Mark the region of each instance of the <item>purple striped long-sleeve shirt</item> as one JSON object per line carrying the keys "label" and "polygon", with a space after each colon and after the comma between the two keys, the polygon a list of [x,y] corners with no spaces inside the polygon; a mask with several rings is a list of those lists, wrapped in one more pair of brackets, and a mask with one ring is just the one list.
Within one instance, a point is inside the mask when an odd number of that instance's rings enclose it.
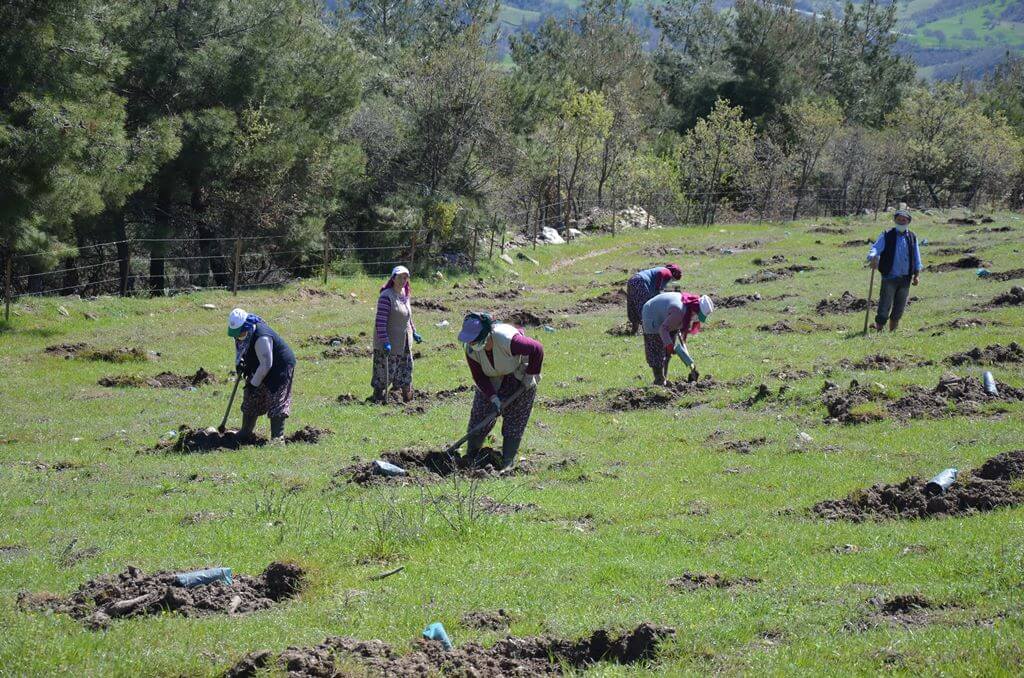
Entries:
{"label": "purple striped long-sleeve shirt", "polygon": [[[390,297],[385,295],[381,295],[378,300],[377,311],[375,321],[375,333],[378,340],[385,343],[389,342],[388,328],[390,315],[392,308],[392,301]],[[413,332],[415,332],[415,326],[410,316],[410,325]]]}

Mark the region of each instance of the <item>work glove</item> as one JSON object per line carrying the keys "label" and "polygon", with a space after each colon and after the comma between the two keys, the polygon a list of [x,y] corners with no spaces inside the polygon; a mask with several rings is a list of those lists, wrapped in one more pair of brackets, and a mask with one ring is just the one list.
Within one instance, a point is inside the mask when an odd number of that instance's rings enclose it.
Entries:
{"label": "work glove", "polygon": [[666,355],[669,356],[673,355],[674,349],[674,344],[666,344],[664,347]]}
{"label": "work glove", "polygon": [[496,411],[500,413],[502,408],[502,404],[501,399],[496,395],[490,396],[490,401]]}
{"label": "work glove", "polygon": [[416,344],[422,343],[423,339],[421,335],[417,332],[415,331],[414,330],[413,335],[414,340]]}
{"label": "work glove", "polygon": [[524,384],[526,388],[531,389],[536,389],[541,379],[541,374],[527,374],[525,378]]}
{"label": "work glove", "polygon": [[390,342],[385,342],[383,349],[386,354],[390,354],[392,350],[392,348]]}

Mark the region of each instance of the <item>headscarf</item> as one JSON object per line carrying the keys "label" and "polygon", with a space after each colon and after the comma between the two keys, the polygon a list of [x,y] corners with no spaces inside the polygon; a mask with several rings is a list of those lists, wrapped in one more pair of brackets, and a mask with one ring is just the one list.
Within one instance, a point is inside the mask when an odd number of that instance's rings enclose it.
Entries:
{"label": "headscarf", "polygon": [[696,335],[701,330],[701,321],[694,319],[700,311],[700,297],[696,295],[686,292],[681,292],[682,301],[685,311],[681,333],[683,337]]}
{"label": "headscarf", "polygon": [[[489,336],[493,330],[493,320],[490,314],[482,312],[471,312],[465,316],[462,329],[459,334],[458,339],[467,345],[467,349],[470,345],[478,344]],[[478,331],[475,329],[479,327]]]}
{"label": "headscarf", "polygon": [[[404,273],[411,276],[409,269],[401,265],[399,265],[394,267],[387,282],[382,287],[379,291],[383,292],[391,287],[397,275]],[[401,296],[407,298],[411,296],[411,287],[408,278],[400,295]]]}
{"label": "headscarf", "polygon": [[673,263],[668,263],[665,267],[671,274],[673,279],[677,281],[681,279],[682,273],[681,268],[677,264]]}
{"label": "headscarf", "polygon": [[241,328],[241,333],[246,334],[245,338],[236,338],[236,364],[240,362],[243,356],[248,352],[254,337],[254,331],[257,324],[263,322],[262,318],[254,314],[247,314],[246,318]]}

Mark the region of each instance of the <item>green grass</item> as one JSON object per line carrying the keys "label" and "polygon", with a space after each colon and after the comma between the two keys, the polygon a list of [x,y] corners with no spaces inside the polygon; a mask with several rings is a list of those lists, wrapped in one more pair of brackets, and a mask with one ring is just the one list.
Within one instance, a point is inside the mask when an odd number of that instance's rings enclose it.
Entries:
{"label": "green grass", "polygon": [[[0,335],[0,545],[22,545],[28,551],[0,556],[0,675],[218,675],[245,651],[317,644],[328,634],[383,639],[403,649],[429,621],[444,621],[456,644],[497,637],[460,626],[463,612],[504,607],[517,617],[511,633],[579,635],[599,627],[627,628],[647,619],[678,629],[654,666],[597,666],[592,675],[909,673],[971,675],[1019,675],[1024,659],[1022,508],[957,519],[860,524],[822,523],[807,516],[808,506],[878,482],[892,482],[954,466],[965,469],[1021,444],[1023,405],[1012,404],[1009,413],[899,423],[889,420],[852,426],[826,426],[819,391],[828,368],[837,382],[935,385],[950,353],[1021,339],[1022,309],[971,310],[1013,284],[978,280],[972,270],[924,275],[899,333],[860,337],[862,314],[816,316],[814,305],[828,294],[865,293],[864,248],[839,248],[844,240],[876,236],[884,222],[832,220],[851,229],[845,236],[809,233],[810,222],[625,232],[532,251],[540,267],[516,260],[517,278],[501,263],[486,264],[481,275],[491,289],[529,285],[523,297],[500,308],[559,309],[609,289],[632,271],[664,260],[641,252],[654,244],[693,250],[763,239],[761,248],[729,255],[680,256],[687,291],[794,296],[718,311],[690,346],[703,372],[733,386],[711,391],[699,407],[610,414],[550,411],[544,400],[647,383],[641,340],[604,333],[625,318],[623,309],[571,316],[576,327],[535,333],[546,345],[544,380],[522,453],[540,466],[538,474],[484,483],[485,494],[538,505],[537,510],[452,527],[408,488],[366,489],[332,482],[336,470],[407,444],[440,446],[462,435],[468,413],[468,396],[415,416],[384,416],[369,406],[336,404],[338,393],[368,394],[369,360],[317,360],[318,349],[297,347],[308,335],[371,331],[377,279],[331,280],[326,297],[299,295],[297,287],[241,294],[203,293],[158,300],[24,299]],[[329,427],[336,433],[321,444],[186,456],[139,454],[177,425],[217,425],[229,394],[226,385],[191,391],[100,388],[101,375],[206,369],[226,377],[234,357],[224,318],[236,303],[264,317],[300,352],[291,429],[306,424]],[[311,585],[298,600],[249,617],[188,619],[171,615],[116,622],[107,633],[93,632],[66,616],[21,612],[14,603],[19,590],[69,593],[88,578],[134,565],[148,571],[222,565],[253,575],[274,559],[296,559],[311,571]],[[460,311],[486,303],[472,297],[449,300],[453,313],[415,312],[425,342],[415,385],[433,391],[470,382],[463,356],[452,348]],[[965,235],[965,230],[919,214],[913,226],[929,242],[970,245],[998,271],[1024,267],[1019,215],[999,215],[994,226],[1012,225],[1015,232]],[[867,598],[909,592],[957,606],[939,622],[922,627],[856,629]],[[45,345],[83,340],[98,348],[136,346],[162,354],[150,363],[123,365],[46,357]],[[758,586],[727,591],[673,592],[665,583],[686,570],[762,578]],[[775,253],[817,268],[789,279],[745,287],[732,282]],[[878,352],[937,364],[889,373],[844,371],[836,363]],[[763,382],[779,390],[769,373],[783,368],[810,371],[786,393],[745,409],[738,406]],[[808,334],[769,335],[754,328],[785,317],[815,321]],[[416,296],[444,299],[467,290],[423,277],[413,281]],[[917,331],[967,314],[1001,322],[974,330]],[[721,441],[761,437],[768,443],[747,456],[721,450]],[[70,543],[99,552],[67,568],[59,560]],[[999,381],[1024,387],[1021,364],[994,368]],[[183,517],[206,510],[218,519],[184,526]],[[367,577],[400,564],[405,572],[379,582]],[[398,516],[388,531],[375,529],[382,515]],[[581,516],[591,516],[593,532],[572,526]],[[576,458],[566,469],[548,469],[552,460]],[[813,443],[797,444],[800,430],[812,435]],[[956,370],[980,378],[980,367]]]}

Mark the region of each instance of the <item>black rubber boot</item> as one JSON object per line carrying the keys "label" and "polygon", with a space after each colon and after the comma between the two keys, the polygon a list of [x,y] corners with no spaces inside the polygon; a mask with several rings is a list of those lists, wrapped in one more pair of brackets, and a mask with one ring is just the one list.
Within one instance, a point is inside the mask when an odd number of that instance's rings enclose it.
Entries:
{"label": "black rubber boot", "polygon": [[272,440],[281,439],[284,437],[285,422],[286,418],[284,417],[270,417],[271,435]]}
{"label": "black rubber boot", "polygon": [[654,385],[665,385],[665,372],[663,367],[653,367],[652,369],[654,381]]}
{"label": "black rubber boot", "polygon": [[242,426],[237,433],[236,438],[244,441],[253,439],[254,430],[257,423],[258,417],[256,416],[243,413],[243,421]]}
{"label": "black rubber boot", "polygon": [[385,390],[382,388],[374,388],[373,392],[372,401],[379,404],[385,404]]}
{"label": "black rubber boot", "polygon": [[521,438],[515,438],[505,437],[502,442],[502,461],[501,468],[505,469],[509,468],[513,465],[521,443]]}
{"label": "black rubber boot", "polygon": [[486,435],[476,435],[470,437],[467,442],[467,448],[466,457],[469,461],[470,465],[474,467],[478,466],[482,466],[486,464],[487,460],[483,458],[481,452]]}

